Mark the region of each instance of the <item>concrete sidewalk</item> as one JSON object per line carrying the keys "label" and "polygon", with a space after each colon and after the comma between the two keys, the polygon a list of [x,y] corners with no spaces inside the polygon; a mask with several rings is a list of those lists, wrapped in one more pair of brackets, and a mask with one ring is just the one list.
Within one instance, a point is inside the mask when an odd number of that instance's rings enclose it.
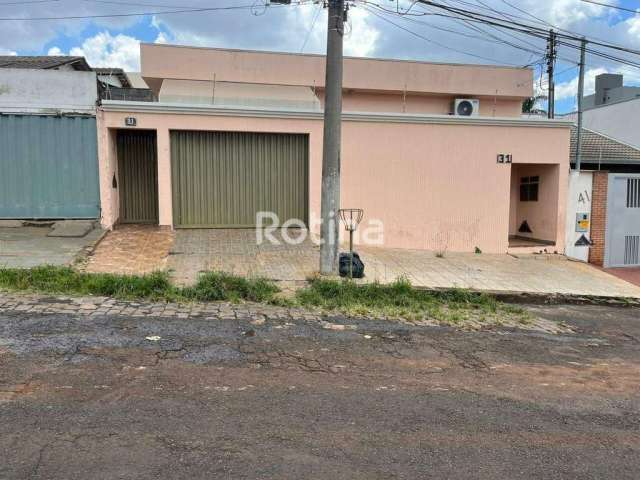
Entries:
{"label": "concrete sidewalk", "polygon": [[[409,279],[414,286],[429,288],[464,288],[496,292],[512,292],[640,298],[640,288],[589,265],[571,261],[560,255],[509,255],[458,253],[448,253],[440,259],[431,251],[361,247],[357,249],[365,263],[366,282],[378,281],[388,283],[402,277]],[[199,272],[209,270],[219,270],[242,275],[258,276],[284,282],[301,282],[317,273],[319,248],[308,241],[295,245],[256,244],[255,230],[176,230],[174,244],[167,263],[178,283],[187,284],[195,281]]]}
{"label": "concrete sidewalk", "polygon": [[[318,273],[319,248],[307,240],[296,245],[284,244],[257,244],[255,230],[192,229],[171,231],[156,227],[122,226],[107,235],[88,262],[87,271],[122,273],[143,273],[160,269],[169,269],[175,281],[182,285],[194,283],[202,271],[223,271],[243,276],[264,277],[293,286]],[[465,288],[495,292],[578,295],[640,298],[640,287],[586,264],[570,261],[559,255],[507,255],[460,253],[447,253],[442,259],[429,251],[360,247],[358,251],[366,265],[364,281],[387,283],[402,277],[409,279],[414,286],[429,288]]]}
{"label": "concrete sidewalk", "polygon": [[71,265],[78,256],[83,254],[86,249],[91,249],[104,233],[102,229],[98,227],[90,231],[85,235],[72,237],[62,236],[49,236],[52,230],[49,226],[25,226],[14,228],[8,228],[0,227],[0,267],[11,268],[29,268],[41,265],[53,265],[58,266]]}
{"label": "concrete sidewalk", "polygon": [[413,285],[432,288],[466,288],[483,291],[596,296],[611,297],[627,297],[640,298],[640,287],[632,284],[585,263],[571,261],[561,255],[507,255],[460,253],[447,253],[444,258],[437,258],[432,252],[386,249],[360,248],[361,256],[366,264],[367,280],[387,283],[403,276],[409,279]]}

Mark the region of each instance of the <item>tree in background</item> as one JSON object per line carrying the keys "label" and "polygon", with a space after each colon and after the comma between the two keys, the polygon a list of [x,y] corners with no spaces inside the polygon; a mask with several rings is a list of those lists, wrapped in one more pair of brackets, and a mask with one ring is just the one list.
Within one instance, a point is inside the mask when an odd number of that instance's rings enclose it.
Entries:
{"label": "tree in background", "polygon": [[545,95],[539,95],[528,98],[523,101],[522,108],[522,113],[533,115],[546,115],[547,111],[542,108],[538,108],[540,103],[547,100],[549,98]]}

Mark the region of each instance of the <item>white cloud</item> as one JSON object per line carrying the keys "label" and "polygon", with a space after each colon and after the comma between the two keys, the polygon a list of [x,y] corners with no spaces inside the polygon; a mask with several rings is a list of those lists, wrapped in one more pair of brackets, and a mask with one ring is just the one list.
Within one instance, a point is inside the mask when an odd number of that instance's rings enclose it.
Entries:
{"label": "white cloud", "polygon": [[[555,87],[555,97],[557,101],[567,99],[573,99],[575,103],[577,100],[578,84],[579,80],[577,75],[576,77],[569,81],[557,84]],[[594,68],[586,70],[585,74],[584,95],[590,95],[595,93],[595,76],[608,72],[606,68]],[[572,104],[575,108],[576,103]]]}
{"label": "white cloud", "polygon": [[[127,69],[139,69],[139,55],[138,38],[116,34],[134,23],[154,42],[213,47],[299,52],[308,35],[304,51],[310,53],[325,52],[327,10],[311,3],[299,6],[273,6],[266,9],[216,11],[154,16],[42,22],[6,22],[0,30],[0,51],[35,54],[48,51],[44,46],[56,45],[55,39],[61,35],[77,39],[72,53],[84,54],[92,65],[120,66]],[[374,7],[358,1],[349,12],[349,24],[345,38],[345,54],[353,56],[371,56],[445,62],[478,63],[494,63],[523,65],[538,61],[544,54],[546,44],[544,39],[494,29],[485,25],[474,31],[467,23],[437,16],[403,17],[374,10],[385,18],[441,45],[420,39],[366,11]],[[455,2],[458,7],[498,16],[488,8],[514,16],[515,20],[548,29],[548,22],[565,29],[609,42],[640,50],[640,15],[633,16],[613,9],[574,0],[505,0],[474,1],[474,5]],[[139,7],[75,1],[14,6],[11,16],[52,16],[125,13],[141,11]],[[640,83],[640,69],[624,66],[603,57],[587,55],[588,69],[624,73],[627,84]],[[558,71],[564,70],[578,60],[579,51],[561,44]],[[567,101],[575,95],[577,83],[575,77],[572,81],[559,83],[557,93]],[[236,5],[239,0],[190,0],[189,5],[200,7]],[[384,0],[377,3],[390,10],[410,7],[414,0],[398,0],[398,3]],[[102,33],[84,39],[82,33],[88,26],[101,28]],[[520,50],[499,41],[500,39],[534,49],[534,53]],[[609,51],[617,56],[638,61],[638,56],[618,51]],[[412,9],[413,13],[436,10],[417,4]],[[52,47],[48,53],[65,54],[60,48]],[[624,4],[619,0],[607,0],[607,3]],[[594,50],[605,48],[593,45]]]}
{"label": "white cloud", "polygon": [[630,18],[625,22],[628,27],[628,31],[629,35],[635,36],[636,38],[640,39],[640,13],[635,15],[635,16]]}
{"label": "white cloud", "polygon": [[347,27],[350,31],[345,39],[344,46],[344,51],[346,55],[361,57],[374,56],[380,35],[380,32],[373,23],[369,13],[361,9],[354,8],[350,10],[348,23]]}
{"label": "white cloud", "polygon": [[58,47],[53,47],[49,49],[47,53],[48,56],[59,56],[64,55],[64,54],[60,48]]}
{"label": "white cloud", "polygon": [[[104,31],[84,40],[81,46],[72,48],[67,54],[77,56],[84,56],[89,64],[93,67],[118,67],[128,71],[139,71],[140,67],[139,51],[140,40],[133,37],[121,34],[113,36],[108,32]],[[49,50],[49,54],[60,55],[64,54],[59,48],[54,46]]]}
{"label": "white cloud", "polygon": [[[537,16],[549,19],[552,24],[562,27],[567,28],[574,24],[589,20],[597,17],[608,16],[612,13],[612,10],[602,6],[574,0],[554,0],[550,2],[531,1],[525,2],[531,5],[526,5],[523,9],[527,11],[534,12]],[[618,2],[612,1],[611,5]]]}
{"label": "white cloud", "polygon": [[165,44],[169,43],[169,40],[167,36],[164,32],[159,32],[156,38],[154,43],[161,44]]}
{"label": "white cloud", "polygon": [[0,55],[9,56],[16,56],[17,54],[17,52],[10,50],[2,48],[0,48]]}

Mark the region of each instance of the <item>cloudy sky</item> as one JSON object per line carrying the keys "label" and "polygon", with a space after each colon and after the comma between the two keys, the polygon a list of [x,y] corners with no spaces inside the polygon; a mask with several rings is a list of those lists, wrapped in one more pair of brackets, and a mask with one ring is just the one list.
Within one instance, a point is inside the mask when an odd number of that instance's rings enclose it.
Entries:
{"label": "cloudy sky", "polygon": [[[31,55],[50,54],[84,55],[92,66],[113,66],[136,72],[139,68],[139,42],[148,42],[315,53],[322,53],[325,47],[326,11],[310,0],[302,0],[306,5],[276,6],[265,7],[265,0],[0,0],[0,55],[15,54]],[[414,2],[401,0],[399,6],[392,0],[356,1],[350,10],[344,51],[349,55],[451,62],[533,65],[539,75],[545,44],[542,39],[437,15],[442,10],[415,4],[406,16],[392,13],[397,7],[402,11]],[[640,50],[640,15],[575,0],[437,0],[438,3],[531,24],[546,29],[551,25],[595,39]],[[569,47],[560,47],[556,81],[557,109],[570,112],[575,106],[578,51]],[[588,54],[586,90],[592,93],[595,75],[604,72],[624,72],[626,83],[640,85],[640,68],[614,62]],[[599,0],[630,9],[640,9],[640,0]],[[640,56],[608,50],[612,54],[640,63]],[[536,91],[545,93],[546,80],[536,81]],[[174,12],[215,7],[220,10]],[[376,5],[390,11],[381,11]]]}

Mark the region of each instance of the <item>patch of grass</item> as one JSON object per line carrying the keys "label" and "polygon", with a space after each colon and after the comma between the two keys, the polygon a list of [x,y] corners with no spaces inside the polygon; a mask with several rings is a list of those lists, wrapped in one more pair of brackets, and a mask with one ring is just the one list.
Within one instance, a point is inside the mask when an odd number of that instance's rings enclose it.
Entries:
{"label": "patch of grass", "polygon": [[181,290],[182,296],[189,300],[200,301],[231,301],[236,302],[243,300],[257,302],[269,302],[273,300],[276,293],[280,291],[278,287],[272,282],[263,278],[250,279],[220,272],[208,272],[201,275],[196,284],[192,287],[186,287]]}
{"label": "patch of grass", "polygon": [[0,288],[15,290],[22,290],[56,294],[87,295],[106,296],[125,299],[145,299],[154,300],[172,298],[176,295],[175,288],[171,285],[167,272],[156,272],[144,275],[129,276],[125,275],[82,273],[68,267],[39,266],[31,269],[0,269]]}
{"label": "patch of grass", "polygon": [[68,267],[41,266],[30,269],[0,269],[0,288],[23,291],[30,291],[55,294],[107,296],[122,299],[139,299],[155,301],[241,301],[270,302],[279,290],[275,283],[262,279],[248,279],[218,272],[212,272],[201,275],[196,284],[191,287],[179,288],[172,285],[167,272],[155,272],[144,275],[120,275],[97,273],[83,273]]}
{"label": "patch of grass", "polygon": [[294,298],[284,298],[277,294],[281,291],[273,282],[260,278],[246,278],[220,272],[208,272],[201,275],[195,285],[181,288],[172,285],[167,272],[156,272],[144,275],[121,275],[94,273],[83,273],[68,267],[43,266],[30,269],[0,269],[0,289],[71,295],[94,295],[133,300],[188,302],[229,301],[234,302],[249,301],[289,307],[312,307],[327,311],[341,312],[347,315],[421,320],[426,319],[453,325],[461,325],[469,321],[498,324],[506,320],[523,325],[531,322],[531,317],[523,308],[498,302],[493,296],[462,289],[454,289],[439,291],[429,291],[414,288],[407,279],[400,279],[388,286],[377,283],[359,284],[349,280],[311,279],[308,287],[297,291]]}
{"label": "patch of grass", "polygon": [[518,317],[521,313],[509,309],[489,295],[460,289],[455,289],[440,291],[429,291],[413,288],[408,280],[400,279],[390,285],[382,285],[378,283],[359,285],[349,280],[330,280],[318,278],[310,280],[310,286],[297,292],[296,301],[300,306],[317,307],[326,310],[342,312],[349,315],[364,315],[403,318],[410,320],[430,319],[449,324],[460,324],[470,320],[485,321],[498,318],[504,315]]}

